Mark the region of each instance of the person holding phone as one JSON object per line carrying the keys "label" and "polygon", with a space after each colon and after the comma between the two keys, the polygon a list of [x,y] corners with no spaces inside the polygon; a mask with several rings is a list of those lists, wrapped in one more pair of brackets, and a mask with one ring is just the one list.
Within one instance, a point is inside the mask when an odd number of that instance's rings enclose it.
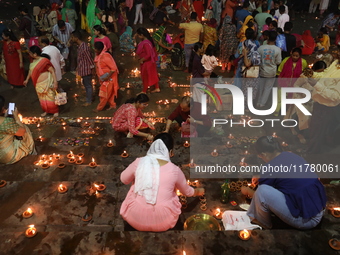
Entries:
{"label": "person holding phone", "polygon": [[18,111],[16,107],[12,112],[12,117],[8,117],[8,110],[5,109],[5,101],[4,97],[0,96],[0,164],[12,164],[19,161],[24,157],[31,154],[36,154],[33,137],[28,127],[21,122],[18,116]]}

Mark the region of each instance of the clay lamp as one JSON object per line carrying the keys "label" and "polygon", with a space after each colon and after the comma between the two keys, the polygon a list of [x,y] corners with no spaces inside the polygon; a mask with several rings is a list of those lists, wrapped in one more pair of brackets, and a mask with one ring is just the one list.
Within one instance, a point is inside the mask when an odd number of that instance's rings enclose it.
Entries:
{"label": "clay lamp", "polygon": [[78,153],[77,156],[80,157],[84,157],[84,153]]}
{"label": "clay lamp", "polygon": [[67,192],[68,190],[68,189],[65,185],[61,184],[58,186],[58,192],[62,194]]}
{"label": "clay lamp", "polygon": [[124,151],[121,155],[122,158],[127,158],[129,155],[125,149]]}
{"label": "clay lamp", "polygon": [[92,123],[86,122],[84,124],[85,127],[89,127],[91,124]]}
{"label": "clay lamp", "polygon": [[93,157],[92,160],[89,164],[89,165],[91,168],[95,168],[97,165],[97,164],[94,159]]}
{"label": "clay lamp", "polygon": [[272,135],[273,138],[277,138],[278,137],[275,131]]}
{"label": "clay lamp", "polygon": [[238,235],[241,240],[249,240],[251,235],[250,236],[250,232],[248,230],[244,229],[244,230],[239,231],[239,235]]}
{"label": "clay lamp", "polygon": [[211,154],[211,156],[216,157],[218,156],[218,153],[216,149],[215,148]]}
{"label": "clay lamp", "polygon": [[332,215],[337,218],[340,218],[340,207],[336,207],[332,209],[331,212]]}
{"label": "clay lamp", "polygon": [[245,158],[242,158],[239,164],[241,166],[247,166],[248,164],[244,162]]}
{"label": "clay lamp", "polygon": [[206,211],[207,209],[207,205],[205,204],[201,204],[200,208],[202,211]]}
{"label": "clay lamp", "polygon": [[235,137],[230,133],[228,137],[228,139],[234,139]]}
{"label": "clay lamp", "polygon": [[73,156],[67,160],[69,161],[67,162],[71,163],[75,163],[75,161],[76,161],[74,156]]}
{"label": "clay lamp", "polygon": [[61,162],[58,166],[59,169],[65,168],[66,166],[66,164],[62,163]]}
{"label": "clay lamp", "polygon": [[222,220],[222,214],[223,214],[219,208],[216,209],[216,214],[215,212],[214,217],[220,220],[221,218]]}
{"label": "clay lamp", "polygon": [[189,164],[190,169],[191,168],[195,168],[196,166],[196,164],[195,164],[193,159],[192,158]]}
{"label": "clay lamp", "polygon": [[40,160],[45,160],[45,156],[47,155],[43,154],[40,158]]}
{"label": "clay lamp", "polygon": [[114,146],[114,143],[113,145],[112,140],[109,140],[109,141],[106,146],[109,147],[109,148]]}
{"label": "clay lamp", "polygon": [[42,136],[40,136],[36,139],[38,142],[42,142],[43,139]]}
{"label": "clay lamp", "polygon": [[0,188],[5,186],[7,183],[5,180],[0,180]]}
{"label": "clay lamp", "polygon": [[331,239],[330,241],[329,239],[329,244],[332,249],[337,250],[339,251],[340,249],[340,241],[336,239]]}
{"label": "clay lamp", "polygon": [[182,145],[187,148],[190,147],[190,143],[188,141],[184,141],[186,142]]}
{"label": "clay lamp", "polygon": [[191,186],[196,187],[197,187],[199,182],[198,181],[198,180],[193,181],[195,182],[191,182]]}
{"label": "clay lamp", "polygon": [[62,125],[63,127],[67,125],[67,123],[66,122],[62,122]]}
{"label": "clay lamp", "polygon": [[45,161],[45,162],[41,164],[41,167],[44,169],[48,169],[50,166],[49,162]]}
{"label": "clay lamp", "polygon": [[105,190],[106,189],[106,185],[102,184],[94,184],[94,185],[98,192],[99,191],[100,192]]}
{"label": "clay lamp", "polygon": [[289,145],[285,142],[283,142],[282,141],[281,146],[286,147]]}
{"label": "clay lamp", "polygon": [[91,221],[92,219],[92,215],[91,215],[87,213],[82,217],[82,221],[87,222]]}
{"label": "clay lamp", "polygon": [[28,208],[27,210],[23,212],[22,216],[24,217],[22,218],[30,218],[33,214],[33,212],[31,208]]}
{"label": "clay lamp", "polygon": [[60,159],[60,154],[54,155],[56,154],[53,154],[55,159],[58,160]]}
{"label": "clay lamp", "polygon": [[72,151],[71,150],[69,154],[67,154],[67,158],[71,158],[75,156],[74,155]]}
{"label": "clay lamp", "polygon": [[74,163],[78,164],[82,164],[83,162],[83,161],[82,157],[79,157],[77,161]]}
{"label": "clay lamp", "polygon": [[193,184],[188,180],[187,179],[187,184],[190,186]]}
{"label": "clay lamp", "polygon": [[234,146],[228,141],[226,145],[227,148],[232,148]]}
{"label": "clay lamp", "polygon": [[33,226],[35,225],[29,225],[29,227],[25,232],[25,236],[29,238],[30,238],[34,237],[37,233],[37,231],[35,227]]}

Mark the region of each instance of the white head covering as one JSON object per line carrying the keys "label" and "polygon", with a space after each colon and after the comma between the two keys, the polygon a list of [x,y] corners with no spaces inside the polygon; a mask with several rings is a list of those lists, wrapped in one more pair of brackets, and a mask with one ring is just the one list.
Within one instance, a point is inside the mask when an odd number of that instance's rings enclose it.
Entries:
{"label": "white head covering", "polygon": [[135,183],[134,192],[140,195],[145,197],[146,202],[150,204],[155,204],[157,197],[159,185],[159,174],[160,166],[157,159],[168,161],[170,161],[169,151],[168,150],[164,143],[161,139],[158,139],[153,142],[148,151],[146,156],[140,159],[137,169],[135,173]]}

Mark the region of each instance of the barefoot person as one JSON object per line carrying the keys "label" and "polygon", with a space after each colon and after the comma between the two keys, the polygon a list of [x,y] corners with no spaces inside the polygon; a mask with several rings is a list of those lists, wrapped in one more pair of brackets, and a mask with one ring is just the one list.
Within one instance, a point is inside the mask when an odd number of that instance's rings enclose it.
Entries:
{"label": "barefoot person", "polygon": [[53,114],[55,117],[59,115],[59,107],[55,103],[56,89],[57,91],[58,85],[56,75],[52,64],[48,58],[41,57],[42,50],[37,46],[32,46],[29,50],[29,55],[34,59],[29,68],[29,73],[24,83],[25,87],[31,77],[35,87],[40,103],[42,110],[44,111],[40,116],[45,116],[48,114]]}
{"label": "barefoot person", "polygon": [[313,228],[319,224],[323,216],[327,198],[326,197],[325,189],[315,173],[309,170],[307,162],[301,157],[291,152],[283,152],[278,140],[270,136],[263,136],[258,139],[255,145],[259,157],[266,163],[263,167],[271,167],[275,169],[285,166],[302,166],[301,172],[288,173],[268,172],[260,177],[253,177],[252,183],[259,186],[255,192],[247,187],[243,187],[240,191],[244,194],[253,197],[249,208],[247,214],[253,221],[267,228],[272,228],[271,215],[272,213],[288,225],[298,229],[309,229]]}
{"label": "barefoot person", "polygon": [[116,107],[115,99],[117,96],[119,87],[118,82],[118,69],[116,64],[110,53],[106,52],[106,48],[102,42],[95,42],[94,45],[96,56],[94,61],[96,66],[96,70],[100,83],[100,88],[99,92],[100,102],[94,112],[98,112],[104,109],[104,108],[108,103],[110,107],[107,110],[115,109]]}
{"label": "barefoot person", "polygon": [[194,189],[187,184],[186,179],[181,169],[171,162],[170,155],[173,148],[173,140],[170,134],[163,133],[156,136],[154,141],[148,151],[146,156],[138,158],[127,167],[121,174],[120,180],[125,184],[132,184],[120,209],[120,214],[131,226],[140,231],[149,231],[158,232],[165,231],[174,227],[181,213],[181,205],[176,193],[176,188],[187,197],[204,195],[204,188],[198,188]]}

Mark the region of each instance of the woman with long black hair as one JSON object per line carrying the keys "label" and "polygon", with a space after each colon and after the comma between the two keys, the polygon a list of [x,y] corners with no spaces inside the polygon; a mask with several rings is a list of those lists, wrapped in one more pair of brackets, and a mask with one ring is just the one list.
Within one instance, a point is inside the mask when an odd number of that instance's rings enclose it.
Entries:
{"label": "woman with long black hair", "polygon": [[12,89],[15,86],[23,86],[24,78],[23,58],[22,56],[20,44],[11,29],[4,29],[2,35],[4,41],[3,46],[3,57],[5,61],[8,83],[12,85]]}
{"label": "woman with long black hair", "polygon": [[159,80],[156,63],[158,57],[153,39],[146,28],[141,27],[137,29],[136,35],[142,40],[138,45],[136,53],[139,59],[141,72],[141,76],[143,83],[143,93],[146,93],[148,88],[155,85],[155,89],[150,93],[155,93],[160,92],[159,84]]}

